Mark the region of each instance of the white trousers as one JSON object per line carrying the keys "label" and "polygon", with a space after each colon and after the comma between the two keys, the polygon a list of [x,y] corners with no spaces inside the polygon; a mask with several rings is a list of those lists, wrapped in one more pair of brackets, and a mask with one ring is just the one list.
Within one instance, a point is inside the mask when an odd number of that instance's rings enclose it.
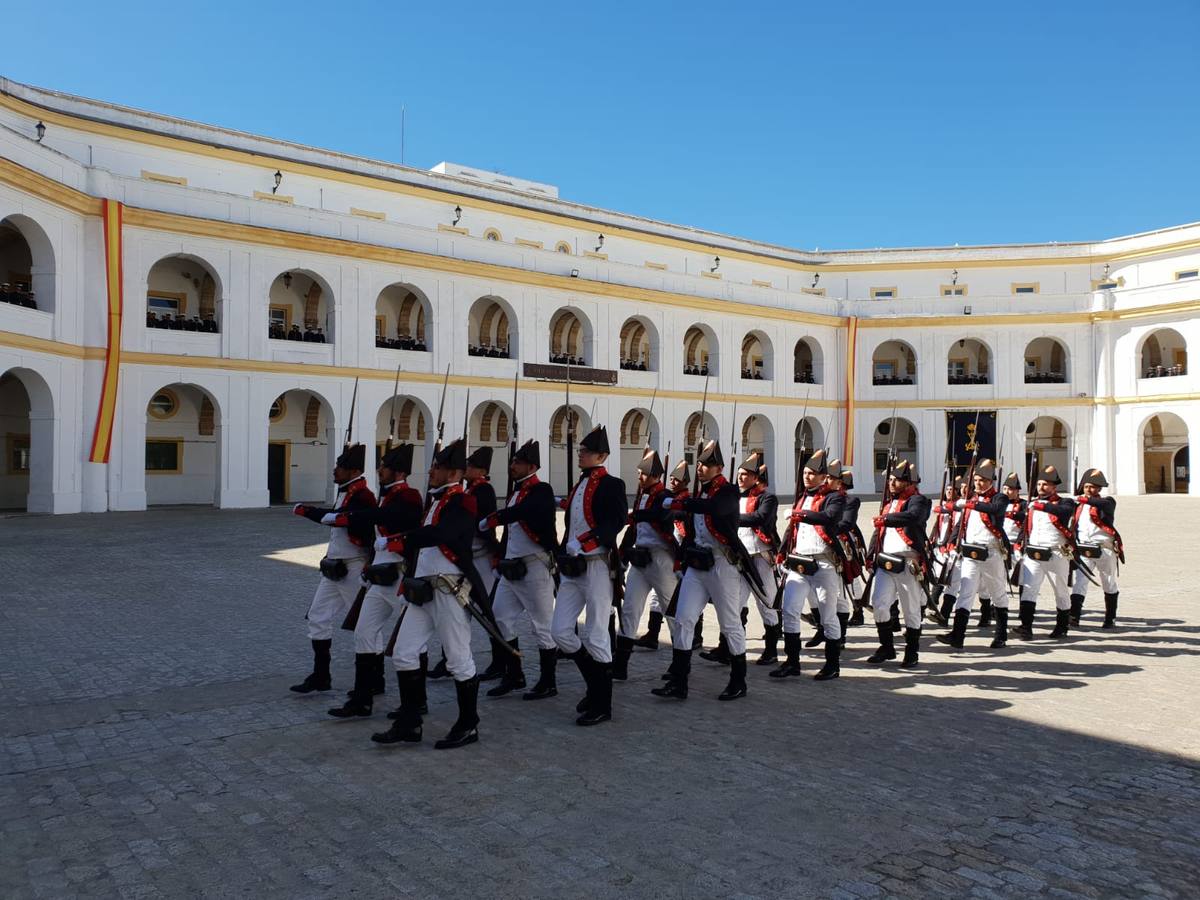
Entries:
{"label": "white trousers", "polygon": [[348,573],[342,578],[336,581],[321,576],[307,615],[307,627],[308,635],[311,640],[332,640],[334,630],[340,626],[351,606],[362,584],[360,576],[365,563],[364,557],[344,559]]}
{"label": "white trousers", "polygon": [[822,558],[818,562],[818,570],[814,575],[808,576],[789,570],[786,577],[782,604],[783,608],[783,629],[785,633],[799,634],[801,630],[801,616],[806,600],[819,614],[824,635],[827,640],[838,640],[842,637],[840,621],[837,617],[841,593],[841,578],[832,561]]}
{"label": "white trousers", "polygon": [[436,634],[446,655],[447,667],[455,681],[467,681],[477,673],[471,649],[471,618],[454,597],[435,589],[433,601],[420,606],[403,601],[406,612],[397,636],[392,659],[396,671],[410,671],[420,668],[420,654],[426,650],[431,637]]}
{"label": "white trousers", "polygon": [[1054,594],[1056,610],[1070,610],[1068,577],[1069,571],[1069,559],[1056,550],[1051,555],[1051,559],[1047,561],[1040,561],[1027,557],[1022,559],[1022,582],[1023,588],[1022,601],[1036,603],[1043,581],[1048,579]]}
{"label": "white trousers", "polygon": [[[612,610],[612,585],[606,560],[602,556],[588,557],[584,576],[561,578],[552,621],[552,632],[556,645],[566,654],[574,654],[582,645],[594,660],[604,663],[611,662],[612,657],[608,626]],[[576,630],[581,615],[587,613],[577,635]]]}
{"label": "white trousers", "polygon": [[528,613],[536,641],[539,649],[548,650],[557,647],[552,632],[552,623],[554,611],[554,584],[548,566],[535,556],[525,557],[527,570],[524,578],[514,581],[501,577],[497,586],[493,610],[500,631],[508,641],[517,637],[517,628],[523,611]]}
{"label": "white trousers", "polygon": [[[962,556],[956,556],[956,561],[943,592],[949,596],[957,597],[961,589],[962,565]],[[950,553],[936,548],[934,555],[936,562],[936,571],[939,575]]]}
{"label": "white trousers", "polygon": [[399,606],[403,601],[396,595],[397,585],[385,586],[372,583],[366,592],[354,633],[355,637],[355,653],[384,653]]}
{"label": "white trousers", "polygon": [[[1102,545],[1102,556],[1098,559],[1084,559],[1085,563],[1091,567],[1104,593],[1115,593],[1119,591],[1117,576],[1118,562],[1115,551],[1111,546]],[[1082,572],[1076,572],[1072,593],[1086,598],[1091,583]]]}
{"label": "white trousers", "polygon": [[675,587],[674,559],[671,551],[665,548],[650,548],[651,560],[645,567],[627,567],[621,634],[628,638],[636,638],[647,599],[651,595],[670,597]]}
{"label": "white trousers", "polygon": [[751,557],[754,567],[757,572],[766,592],[766,599],[759,597],[745,580],[741,578],[741,582],[745,589],[742,606],[747,609],[752,595],[756,603],[757,609],[764,625],[772,626],[779,623],[779,613],[772,606],[775,594],[776,584],[774,579],[772,563],[764,556],[760,554]]}
{"label": "white trousers", "polygon": [[675,650],[691,650],[693,633],[706,604],[711,600],[715,608],[721,633],[725,636],[730,654],[736,656],[746,653],[746,635],[740,616],[742,605],[742,575],[725,559],[720,550],[716,550],[713,568],[707,571],[688,568],[683,576],[677,605],[673,637]]}
{"label": "white trousers", "polygon": [[921,629],[922,613],[925,597],[916,576],[909,565],[901,573],[891,573],[877,568],[872,586],[871,603],[876,624],[883,624],[891,621],[891,607],[898,599],[904,627],[909,628]]}
{"label": "white trousers", "polygon": [[1001,609],[1008,609],[1009,603],[1005,570],[1000,548],[990,547],[987,559],[981,561],[962,557],[960,584],[954,609],[973,609],[976,597],[990,599],[995,607]]}

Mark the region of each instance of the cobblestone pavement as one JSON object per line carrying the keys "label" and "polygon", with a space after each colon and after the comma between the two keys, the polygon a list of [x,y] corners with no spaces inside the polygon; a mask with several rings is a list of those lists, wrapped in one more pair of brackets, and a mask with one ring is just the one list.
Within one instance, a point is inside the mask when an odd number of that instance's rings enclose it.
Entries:
{"label": "cobblestone pavement", "polygon": [[[777,683],[753,665],[748,699],[718,704],[725,671],[697,659],[692,696],[686,703],[661,702],[647,693],[668,661],[667,651],[636,653],[630,682],[616,687],[616,721],[590,730],[572,724],[581,681],[571,664],[560,667],[560,698],[536,703],[481,698],[481,743],[461,751],[434,752],[432,745],[454,718],[453,688],[432,681],[426,744],[402,749],[378,747],[367,739],[385,720],[334,721],[324,714],[341,693],[301,697],[286,691],[310,664],[302,618],[314,585],[320,530],[282,510],[163,509],[146,513],[0,519],[0,810],[0,896],[24,897],[556,897],[1195,896],[1200,879],[1199,663],[1194,571],[1200,504],[1188,498],[1122,498],[1118,520],[1129,546],[1119,630],[1101,632],[1094,598],[1082,626],[1063,644],[1040,639],[994,652],[973,625],[964,652],[927,642],[920,671],[876,670],[861,662],[875,644],[872,627],[852,629],[841,679],[824,685],[800,678]],[[348,687],[353,648],[343,633],[335,645],[335,685]],[[1048,599],[1037,624],[1042,636],[1051,628]],[[805,651],[809,674],[817,669],[816,651]],[[752,614],[752,654],[761,628]],[[392,681],[383,709],[396,703]]]}

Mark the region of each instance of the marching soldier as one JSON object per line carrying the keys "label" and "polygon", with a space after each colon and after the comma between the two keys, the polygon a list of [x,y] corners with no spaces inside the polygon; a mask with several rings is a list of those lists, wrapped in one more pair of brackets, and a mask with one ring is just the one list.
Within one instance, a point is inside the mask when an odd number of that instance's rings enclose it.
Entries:
{"label": "marching soldier", "polygon": [[873,521],[879,540],[879,551],[869,563],[875,567],[871,598],[880,645],[876,652],[867,659],[868,663],[879,664],[895,658],[892,622],[892,605],[898,601],[905,625],[905,653],[900,667],[912,668],[918,665],[923,593],[918,578],[929,567],[925,549],[927,539],[924,531],[930,512],[930,501],[918,491],[919,479],[914,464],[902,459],[889,473],[889,490],[893,498]]}
{"label": "marching soldier", "polygon": [[1002,527],[1009,501],[995,490],[996,463],[986,459],[976,464],[973,475],[973,494],[969,499],[956,501],[956,506],[966,518],[958,552],[962,558],[960,585],[954,609],[954,624],[950,633],[937,636],[939,641],[955,648],[962,648],[966,629],[977,593],[981,603],[994,603],[996,626],[991,648],[1000,648],[1006,646],[1008,611],[1007,574],[1004,563],[1010,554],[1009,541]]}
{"label": "marching soldier", "polygon": [[387,549],[387,540],[421,525],[423,503],[420,493],[408,485],[407,479],[412,467],[413,449],[412,444],[400,444],[384,454],[378,466],[380,489],[379,505],[337,513],[334,526],[357,528],[366,523],[379,529],[372,564],[364,568],[361,579],[368,587],[363,597],[354,627],[356,656],[355,686],[344,706],[329,710],[330,715],[340,718],[371,715],[374,694],[383,693],[384,673],[384,652],[390,630],[388,626],[397,609],[396,585],[407,562],[398,554]]}
{"label": "marching soldier", "polygon": [[329,546],[320,564],[321,577],[306,617],[307,627],[313,650],[313,670],[302,682],[291,687],[295,693],[331,690],[330,657],[334,625],[343,619],[353,603],[361,585],[360,576],[371,549],[374,530],[369,523],[337,526],[338,513],[369,508],[376,506],[375,497],[363,477],[365,462],[365,447],[361,443],[347,446],[337,458],[333,472],[333,479],[337,485],[338,495],[334,508],[328,509],[298,504],[294,508],[294,513],[330,527]]}
{"label": "marching soldier", "polygon": [[[853,570],[852,548],[847,548],[844,538],[848,536],[842,532],[849,527],[845,521],[847,510],[846,494],[839,477],[842,469],[841,461],[836,458],[828,461],[828,472],[825,484],[830,491],[839,494],[842,499],[842,518],[832,531],[838,537],[839,589],[836,601],[837,617],[841,627],[841,641],[844,647],[852,609],[850,586],[853,577],[847,574],[847,570]],[[812,622],[816,630],[814,635],[804,646],[810,648],[822,645],[826,641],[816,592],[811,592],[809,602],[812,613]],[[850,521],[856,522],[856,517]]]}
{"label": "marching soldier", "polygon": [[778,561],[787,571],[783,596],[783,619],[786,662],[768,674],[776,679],[800,675],[800,615],[807,599],[815,598],[824,638],[825,663],[814,680],[829,680],[839,677],[844,622],[837,612],[843,586],[839,569],[842,558],[838,536],[845,508],[845,496],[828,485],[828,459],[825,450],[818,450],[805,462],[802,476],[804,490],[797,496],[790,515]]}
{"label": "marching soldier", "polygon": [[866,548],[865,541],[857,522],[862,499],[850,493],[854,486],[852,470],[839,465],[837,476],[830,474],[830,484],[832,489],[841,493],[845,502],[838,534],[843,550],[844,563],[843,580],[848,601],[852,607],[852,613],[843,621],[842,636],[843,648],[846,640],[846,627],[864,624],[864,598],[855,595],[856,580],[863,574]]}
{"label": "marching soldier", "polygon": [[679,502],[690,495],[689,489],[690,473],[687,461],[682,459],[673,469],[668,479],[667,491],[669,495],[675,502],[675,509],[671,511],[669,520],[673,531],[672,551],[676,560],[674,567],[674,578],[671,593],[661,594],[656,590],[652,590],[649,596],[650,611],[647,632],[636,640],[635,645],[656,651],[658,647],[658,639],[670,597],[673,596],[680,577],[679,548],[687,534],[683,518],[679,512],[681,506]]}
{"label": "marching soldier", "polygon": [[[528,613],[539,650],[540,673],[538,683],[522,697],[527,701],[557,696],[556,679],[557,648],[552,632],[554,597],[553,559],[557,551],[556,502],[552,486],[538,478],[537,471],[540,467],[540,444],[532,439],[515,451],[509,467],[514,489],[505,506],[480,522],[479,529],[505,528],[504,557],[497,565],[498,580],[493,609],[499,630],[514,649],[518,648],[516,629],[522,610]],[[487,692],[489,696],[501,696],[526,686],[520,658],[508,653],[508,668],[500,684]]]}
{"label": "marching soldier", "polygon": [[[1115,498],[1101,496],[1101,490],[1109,485],[1100,469],[1088,468],[1081,479],[1080,492],[1074,514],[1074,529],[1080,556],[1094,568],[1104,594],[1105,614],[1102,627],[1108,629],[1115,627],[1119,590],[1117,579],[1118,562],[1125,563],[1123,541],[1114,524],[1116,503]],[[1088,587],[1088,579],[1077,570],[1075,574],[1075,587],[1072,595],[1070,624],[1078,626]]]}
{"label": "marching soldier", "polygon": [[1039,475],[1036,484],[1037,496],[1029,503],[1022,540],[1022,595],[1020,603],[1020,624],[1016,634],[1024,639],[1032,639],[1032,630],[1037,598],[1043,581],[1048,579],[1055,595],[1056,625],[1049,637],[1060,638],[1067,636],[1069,628],[1070,605],[1068,580],[1070,561],[1074,551],[1073,527],[1075,504],[1073,499],[1060,497],[1058,493],[1061,478],[1054,466],[1046,466]]}
{"label": "marching soldier", "polygon": [[[739,508],[740,512],[738,536],[758,574],[758,580],[765,586],[775,587],[775,579],[773,563],[781,543],[777,530],[778,498],[766,485],[767,469],[761,454],[756,452],[750,454],[740,467],[737,476],[740,493]],[[744,584],[742,609],[746,610],[753,595],[764,626],[764,650],[755,664],[766,665],[776,662],[778,657],[778,645],[782,631],[779,614],[765,598],[757,595],[748,582]],[[746,620],[743,614],[743,627]]]}
{"label": "marching soldier", "polygon": [[957,475],[945,488],[939,503],[932,507],[934,522],[929,533],[929,540],[933,548],[933,557],[939,567],[943,567],[953,560],[953,570],[942,594],[940,608],[930,608],[930,617],[936,624],[949,625],[950,613],[954,607],[960,589],[961,573],[960,561],[953,552],[953,542],[958,530],[960,513],[957,502],[962,495],[963,478]]}
{"label": "marching soldier", "polygon": [[[590,726],[612,719],[612,647],[607,628],[622,575],[616,563],[617,537],[626,524],[628,512],[624,482],[608,473],[604,465],[610,453],[606,429],[599,425],[580,441],[578,452],[581,475],[562,505],[566,512],[566,527],[557,558],[560,584],[551,628],[558,648],[575,661],[587,685],[587,693],[577,707],[577,725]],[[579,616],[586,611],[584,625],[576,634]]]}
{"label": "marching soldier", "polygon": [[437,749],[457,748],[478,741],[477,699],[479,682],[471,649],[471,618],[465,607],[472,603],[478,612],[486,602],[486,595],[471,552],[479,521],[474,505],[461,484],[466,463],[465,444],[457,439],[434,455],[429,474],[428,507],[421,527],[388,540],[386,548],[396,554],[415,553],[415,572],[403,579],[404,618],[397,633],[393,658],[400,686],[401,709],[390,730],[371,736],[376,743],[421,742],[423,721],[419,710],[424,697],[420,657],[435,632],[447,656],[447,665],[455,683],[459,716],[445,737],[434,744]]}
{"label": "marching soldier", "polygon": [[[700,494],[681,501],[687,531],[683,547],[684,570],[677,601],[673,656],[669,682],[650,692],[661,697],[683,699],[687,698],[694,630],[706,602],[712,601],[731,656],[730,682],[717,699],[729,701],[747,696],[745,632],[740,615],[742,592],[739,575],[754,584],[758,575],[737,535],[740,517],[738,490],[723,477],[724,463],[718,443],[710,440],[701,447],[696,460]],[[667,498],[663,504],[673,510],[675,500]],[[756,583],[756,592],[765,593],[764,585]]]}
{"label": "marching soldier", "polygon": [[[659,597],[671,597],[675,587],[676,546],[673,516],[662,504],[671,494],[662,483],[664,467],[656,451],[647,450],[638,466],[639,490],[636,507],[631,513],[622,548],[622,556],[628,564],[621,633],[617,639],[617,649],[614,661],[614,678],[625,680],[638,624],[648,597],[653,592]],[[657,648],[657,628],[653,644]]]}
{"label": "marching soldier", "polygon": [[[474,502],[481,522],[497,510],[496,492],[490,481],[490,471],[493,455],[493,448],[489,446],[480,446],[467,457],[465,473],[466,492]],[[499,545],[493,528],[482,528],[475,536],[473,543],[473,559],[487,596],[491,597],[496,575],[494,566],[499,557]],[[509,665],[513,655],[497,645],[496,639],[490,636],[492,655],[491,663],[480,675],[480,681],[487,681],[502,677]]]}

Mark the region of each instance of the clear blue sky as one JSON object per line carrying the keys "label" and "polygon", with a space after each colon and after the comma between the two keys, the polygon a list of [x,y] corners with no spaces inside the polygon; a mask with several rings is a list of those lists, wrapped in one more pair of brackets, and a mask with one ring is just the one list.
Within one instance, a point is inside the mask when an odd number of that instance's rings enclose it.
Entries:
{"label": "clear blue sky", "polygon": [[559,185],[563,198],[796,247],[858,247],[1092,239],[1200,220],[1200,1],[962,3],[499,3],[178,3],[111,3],[6,3],[0,72],[20,81],[224,126],[392,161],[400,160],[400,107],[407,107],[406,163],[425,168],[445,159]]}

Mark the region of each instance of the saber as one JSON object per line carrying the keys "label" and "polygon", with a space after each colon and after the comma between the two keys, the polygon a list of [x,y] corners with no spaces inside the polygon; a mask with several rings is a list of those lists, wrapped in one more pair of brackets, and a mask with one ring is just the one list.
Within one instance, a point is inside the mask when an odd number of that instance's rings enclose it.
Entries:
{"label": "saber", "polygon": [[468,614],[480,624],[489,635],[494,638],[498,645],[502,645],[518,659],[522,658],[521,652],[509,644],[503,637],[497,628],[469,597],[461,592],[461,582],[459,588],[454,594],[456,600]]}

